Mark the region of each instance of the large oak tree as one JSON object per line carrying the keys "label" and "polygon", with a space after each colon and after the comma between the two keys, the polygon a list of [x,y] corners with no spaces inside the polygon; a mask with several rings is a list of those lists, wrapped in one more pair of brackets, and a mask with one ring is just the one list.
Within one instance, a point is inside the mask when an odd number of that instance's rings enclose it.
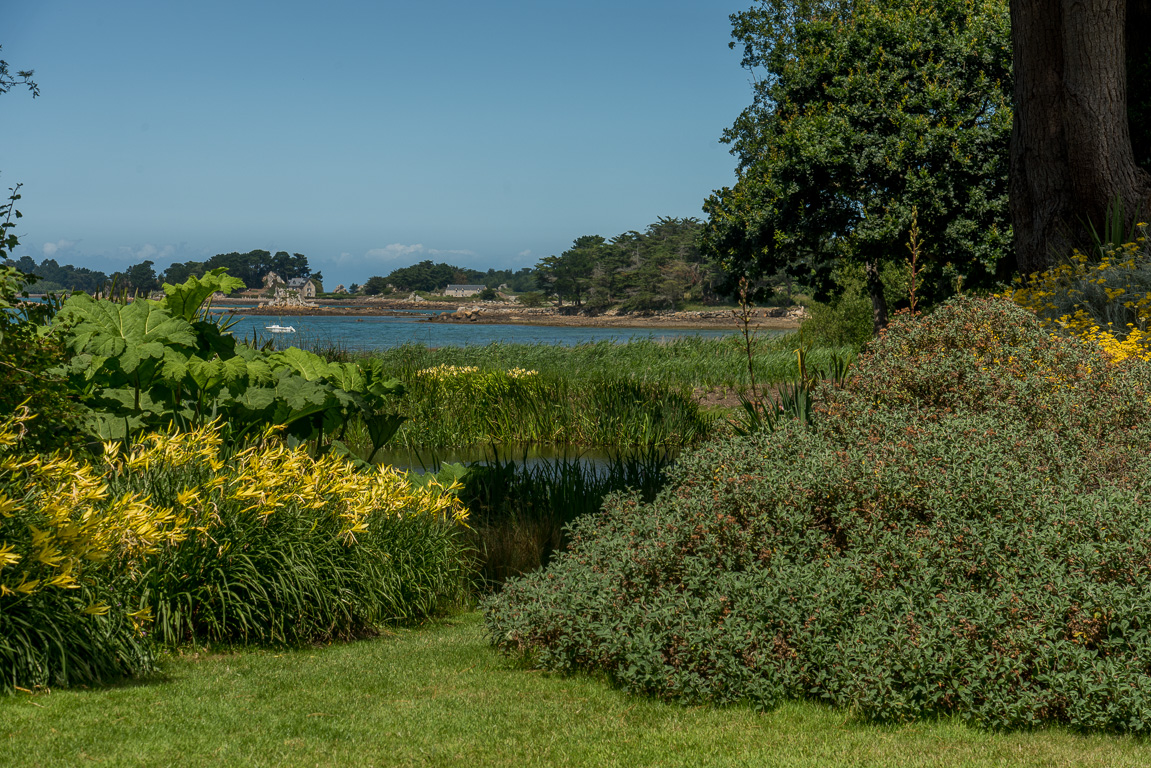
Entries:
{"label": "large oak tree", "polygon": [[886,304],[880,276],[884,263],[903,264],[914,218],[925,240],[921,299],[943,299],[960,279],[970,287],[996,283],[1009,247],[1007,147],[1011,129],[1011,60],[1007,0],[761,0],[750,10],[732,15],[734,45],[744,48],[743,66],[754,74],[754,101],[723,135],[739,162],[735,185],[716,191],[704,204],[708,219],[701,246],[732,276],[761,277],[785,271],[817,290],[830,287],[831,267],[856,264],[864,269],[877,329],[886,322]]}
{"label": "large oak tree", "polygon": [[1015,76],[1014,100],[1015,118],[1011,149],[1011,203],[1018,268],[1025,273],[1045,268],[1072,248],[1081,237],[1088,223],[1100,230],[1107,207],[1120,200],[1130,222],[1151,212],[1151,63],[1151,49],[1144,38],[1151,29],[1151,0],[1010,0]]}

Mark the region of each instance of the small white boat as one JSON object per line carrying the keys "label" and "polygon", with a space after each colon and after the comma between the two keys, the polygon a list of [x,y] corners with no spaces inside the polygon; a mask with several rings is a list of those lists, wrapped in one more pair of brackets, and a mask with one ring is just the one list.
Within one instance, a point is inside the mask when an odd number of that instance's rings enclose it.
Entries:
{"label": "small white boat", "polygon": [[265,326],[267,330],[273,333],[295,333],[296,329],[292,326],[285,326],[277,324]]}

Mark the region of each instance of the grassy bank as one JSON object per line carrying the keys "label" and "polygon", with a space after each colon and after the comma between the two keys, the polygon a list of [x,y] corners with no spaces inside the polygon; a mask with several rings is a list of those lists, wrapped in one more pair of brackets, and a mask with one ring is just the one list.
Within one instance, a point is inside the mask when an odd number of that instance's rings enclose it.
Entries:
{"label": "grassy bank", "polygon": [[[599,342],[574,346],[495,344],[473,347],[429,348],[414,344],[375,353],[385,376],[401,379],[406,388],[400,411],[408,420],[392,442],[411,447],[456,447],[490,443],[625,447],[690,445],[709,434],[717,414],[700,406],[699,396],[715,390],[745,391],[749,384],[747,351],[742,338],[736,335],[720,338],[685,337],[666,342],[638,340],[627,343]],[[757,386],[763,387],[794,380],[799,376],[795,337],[757,340],[753,362]],[[847,348],[820,348],[808,352],[808,369],[828,369],[834,356],[851,356]],[[360,453],[368,441],[364,430],[351,429],[346,442]]]}
{"label": "grassy bank", "polygon": [[[622,377],[643,382],[660,384],[671,389],[689,392],[698,387],[747,387],[747,359],[743,338],[733,331],[730,336],[714,338],[682,337],[667,341],[638,339],[625,343],[603,341],[567,347],[547,344],[493,344],[481,346],[428,348],[421,345],[407,345],[374,353],[390,374],[405,380],[419,370],[440,366],[475,366],[485,370],[531,369],[547,377],[561,377],[573,383],[597,381]],[[754,365],[757,383],[768,384],[794,380],[798,374],[795,350],[800,344],[794,334],[771,337],[762,335],[757,339]],[[812,349],[808,365],[827,368],[834,353],[847,355],[850,349]]]}
{"label": "grassy bank", "polygon": [[876,726],[858,722],[850,713],[808,703],[789,703],[766,715],[746,708],[691,708],[630,696],[589,677],[570,678],[520,670],[489,650],[475,614],[357,643],[290,651],[192,652],[163,661],[163,675],[146,685],[129,684],[103,690],[67,690],[0,698],[0,766],[118,765],[249,766],[700,766],[1139,766],[1151,761],[1151,747],[1132,738],[1077,735],[1062,729],[1009,733],[976,731],[947,720],[904,726]]}

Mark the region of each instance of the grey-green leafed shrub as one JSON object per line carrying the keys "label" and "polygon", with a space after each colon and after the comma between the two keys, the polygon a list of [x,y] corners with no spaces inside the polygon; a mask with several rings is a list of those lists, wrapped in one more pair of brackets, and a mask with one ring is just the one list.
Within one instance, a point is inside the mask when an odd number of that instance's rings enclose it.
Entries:
{"label": "grey-green leafed shrub", "polygon": [[575,523],[570,548],[545,571],[514,581],[485,604],[487,627],[496,646],[550,670],[604,670],[628,689],[684,701],[749,702],[769,708],[785,698],[813,698],[852,708],[869,718],[888,722],[951,714],[993,728],[1064,722],[1078,728],[1151,733],[1151,531],[1146,527],[1145,500],[1151,489],[1151,460],[1144,454],[1151,435],[1150,367],[1136,360],[1113,366],[1095,349],[1076,340],[1055,339],[1006,301],[957,299],[923,319],[899,316],[859,360],[852,383],[810,427],[789,423],[775,432],[709,443],[680,460],[669,487],[648,505],[627,494],[610,498],[602,514]]}

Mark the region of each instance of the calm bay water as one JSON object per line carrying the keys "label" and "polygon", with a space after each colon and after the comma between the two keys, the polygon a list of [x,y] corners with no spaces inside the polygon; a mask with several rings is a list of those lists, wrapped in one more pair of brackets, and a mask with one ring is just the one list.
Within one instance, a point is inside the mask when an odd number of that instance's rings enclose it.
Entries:
{"label": "calm bay water", "polygon": [[[669,339],[686,336],[718,337],[731,335],[735,330],[565,327],[492,324],[488,325],[434,323],[403,317],[326,316],[235,316],[232,332],[236,337],[251,339],[254,333],[262,340],[273,339],[278,347],[297,346],[306,348],[336,346],[358,351],[390,348],[409,343],[418,343],[430,347],[484,345],[495,342],[506,343],[573,345],[604,340],[627,341],[633,338]],[[294,327],[297,333],[273,334],[265,327],[274,324]]]}

